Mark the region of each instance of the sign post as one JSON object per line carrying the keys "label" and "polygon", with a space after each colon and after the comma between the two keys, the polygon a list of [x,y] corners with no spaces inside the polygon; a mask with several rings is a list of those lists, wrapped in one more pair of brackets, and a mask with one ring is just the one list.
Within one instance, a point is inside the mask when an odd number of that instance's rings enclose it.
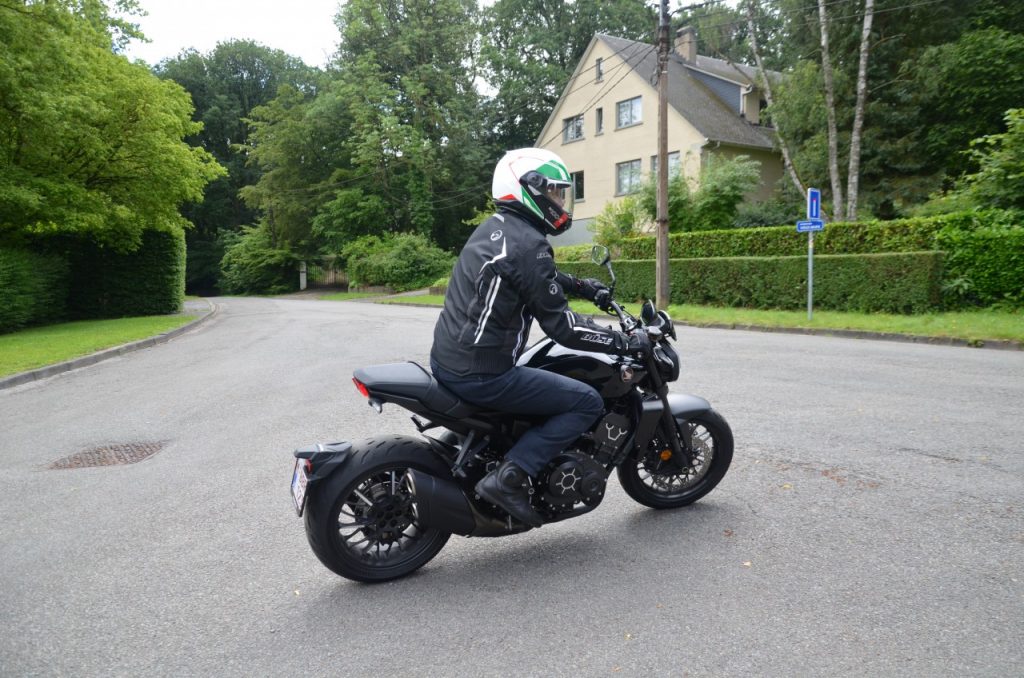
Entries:
{"label": "sign post", "polygon": [[821,197],[820,190],[815,188],[808,188],[807,201],[806,220],[796,222],[797,232],[808,232],[808,294],[807,303],[808,321],[813,319],[813,267],[814,233],[824,229],[824,222],[821,218]]}

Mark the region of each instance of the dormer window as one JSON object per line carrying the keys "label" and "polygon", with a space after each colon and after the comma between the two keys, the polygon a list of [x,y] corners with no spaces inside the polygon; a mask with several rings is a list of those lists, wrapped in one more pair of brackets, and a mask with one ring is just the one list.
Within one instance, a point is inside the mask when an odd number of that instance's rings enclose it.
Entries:
{"label": "dormer window", "polygon": [[597,82],[601,82],[603,79],[603,59],[599,57],[596,59],[595,70],[596,71],[595,80]]}

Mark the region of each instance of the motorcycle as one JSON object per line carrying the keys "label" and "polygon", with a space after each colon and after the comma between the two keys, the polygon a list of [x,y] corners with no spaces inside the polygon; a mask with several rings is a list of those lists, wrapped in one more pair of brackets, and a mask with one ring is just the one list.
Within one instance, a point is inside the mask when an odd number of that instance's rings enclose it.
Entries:
{"label": "motorcycle", "polygon": [[[532,529],[475,494],[474,485],[501,462],[504,454],[537,419],[484,409],[458,399],[416,362],[370,366],[354,371],[353,383],[378,414],[386,402],[413,412],[412,420],[420,435],[381,435],[365,440],[321,444],[296,450],[291,489],[297,515],[304,518],[306,536],[315,555],[330,571],[360,582],[381,582],[405,576],[426,564],[440,552],[452,534],[470,537],[502,537]],[[516,364],[557,372],[594,386],[604,399],[606,414],[530,481],[531,503],[548,524],[583,515],[597,508],[603,500],[609,475],[615,469],[622,489],[636,502],[660,510],[690,505],[714,489],[727,472],[733,455],[733,435],[727,422],[703,397],[669,392],[668,384],[679,379],[680,359],[671,342],[677,337],[671,317],[648,300],[636,319],[614,300],[615,275],[607,248],[594,247],[593,262],[607,268],[611,279],[607,313],[616,316],[624,333],[646,332],[652,347],[644,359],[566,349],[545,337],[520,356]],[[437,436],[424,435],[433,429],[443,429]]]}

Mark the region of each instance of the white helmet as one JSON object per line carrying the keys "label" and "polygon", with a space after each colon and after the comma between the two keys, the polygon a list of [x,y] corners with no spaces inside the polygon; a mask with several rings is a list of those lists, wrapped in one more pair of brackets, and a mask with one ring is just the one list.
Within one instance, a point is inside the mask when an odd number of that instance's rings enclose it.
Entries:
{"label": "white helmet", "polygon": [[571,200],[572,179],[565,164],[558,155],[545,149],[536,148],[510,150],[498,163],[495,169],[492,186],[492,197],[496,204],[510,206],[539,220],[548,234],[557,235],[568,230],[573,222],[571,212],[564,208],[567,191]]}

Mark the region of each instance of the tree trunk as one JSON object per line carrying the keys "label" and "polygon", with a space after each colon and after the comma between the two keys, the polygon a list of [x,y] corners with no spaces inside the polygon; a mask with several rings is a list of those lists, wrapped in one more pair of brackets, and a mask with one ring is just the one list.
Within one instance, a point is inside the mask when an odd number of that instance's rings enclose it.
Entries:
{"label": "tree trunk", "polygon": [[859,54],[859,65],[856,92],[856,103],[855,114],[851,137],[848,172],[847,199],[847,208],[846,217],[847,221],[855,221],[857,217],[859,182],[859,170],[861,150],[861,140],[864,123],[864,114],[867,92],[867,68],[869,53],[869,41],[874,10],[874,0],[865,0],[863,26]]}
{"label": "tree trunk", "polygon": [[833,73],[829,51],[828,30],[826,11],[826,0],[818,0],[821,49],[822,47],[822,70],[824,81],[828,124],[829,167],[832,191],[833,220],[843,219],[843,200],[842,185],[838,163],[838,142]]}
{"label": "tree trunk", "polygon": [[[769,78],[764,67],[757,41],[754,19],[755,0],[748,0],[746,8],[748,29],[752,49],[758,71],[764,84],[764,89],[767,102],[770,108],[774,105],[774,99]],[[802,196],[806,197],[806,189],[799,177],[792,162],[787,143],[782,131],[776,123],[775,129],[783,159],[784,166],[792,182]]]}

